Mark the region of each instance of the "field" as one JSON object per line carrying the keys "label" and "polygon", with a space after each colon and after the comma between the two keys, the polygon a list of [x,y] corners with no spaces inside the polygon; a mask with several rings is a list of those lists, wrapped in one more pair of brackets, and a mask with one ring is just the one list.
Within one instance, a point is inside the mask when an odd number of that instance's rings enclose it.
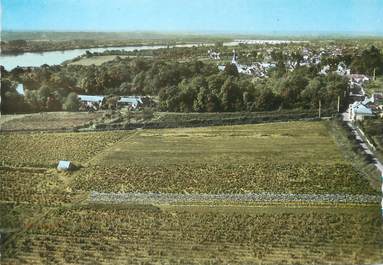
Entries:
{"label": "field", "polygon": [[[69,63],[72,65],[82,65],[86,66],[93,65],[100,65],[106,62],[114,60],[117,56],[115,55],[106,55],[104,56],[95,56],[88,58],[80,58],[82,59]],[[118,57],[125,58],[130,56],[120,56]]]}
{"label": "field", "polygon": [[114,192],[125,192],[144,191],[148,192],[205,193],[281,192],[286,193],[348,193],[353,194],[374,193],[367,181],[356,172],[350,163],[344,160],[340,151],[329,134],[325,122],[289,122],[251,125],[177,129],[151,130],[139,131],[92,159],[89,166],[79,173],[73,187],[77,190],[90,190]]}
{"label": "field", "polygon": [[[156,192],[187,195],[200,194],[247,194],[269,192],[277,194],[314,194],[318,195],[341,194],[362,196],[379,195],[378,191],[343,155],[331,130],[331,123],[326,121],[301,122],[195,128],[75,133],[0,133],[1,164],[0,171],[0,232],[2,236],[2,264],[243,264],[370,264],[383,262],[383,239],[381,214],[378,202],[305,202],[279,201],[271,202],[247,202],[223,200],[218,202],[199,201],[189,202],[125,202],[113,203],[92,201],[90,192]],[[59,159],[69,159],[82,167],[72,173],[57,172],[55,168]]]}
{"label": "field", "polygon": [[0,120],[0,131],[12,131],[17,130],[21,131],[34,130],[54,130],[71,129],[76,127],[81,126],[93,120],[102,116],[103,112],[96,112],[92,113],[82,112],[49,112],[45,113],[24,114],[10,115],[1,115]]}
{"label": "field", "polygon": [[175,207],[136,206],[112,207],[99,205],[65,209],[55,212],[43,223],[37,224],[20,238],[13,246],[12,253],[4,253],[17,258],[8,258],[4,264],[26,263],[30,262],[60,264],[114,264],[118,263],[139,264],[311,264],[367,264],[376,263],[382,260],[382,238],[379,209],[371,207],[360,207],[341,209],[297,209],[242,207]]}
{"label": "field", "polygon": [[57,165],[59,160],[68,160],[72,161],[79,166],[93,156],[97,152],[114,143],[126,135],[126,133],[118,132],[83,133],[47,133],[43,134],[35,132],[36,133],[24,133],[16,134],[12,133],[0,134],[0,148],[2,151],[2,164],[12,166],[22,166],[45,167],[53,168]]}
{"label": "field", "polygon": [[21,203],[36,204],[41,206],[48,205],[56,205],[62,203],[66,203],[70,201],[70,193],[61,189],[65,182],[63,179],[57,178],[55,174],[45,170],[21,170],[6,168],[0,168],[1,179],[0,196],[0,201],[11,203]]}

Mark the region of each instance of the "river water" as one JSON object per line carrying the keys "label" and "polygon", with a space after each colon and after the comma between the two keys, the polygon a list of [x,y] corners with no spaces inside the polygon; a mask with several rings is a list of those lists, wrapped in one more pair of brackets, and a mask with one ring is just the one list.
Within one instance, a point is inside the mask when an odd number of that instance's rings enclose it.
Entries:
{"label": "river water", "polygon": [[[44,64],[53,65],[57,65],[63,63],[64,61],[72,59],[83,54],[87,51],[94,52],[103,52],[107,50],[121,50],[128,51],[141,50],[154,49],[165,48],[168,46],[162,45],[155,46],[138,46],[116,47],[99,48],[77,49],[61,51],[52,51],[42,52],[38,53],[34,52],[33,53],[29,52],[21,54],[13,55],[8,55],[0,54],[0,64],[4,66],[5,69],[9,71],[18,66],[23,67],[36,67],[40,66]],[[236,41],[228,42],[224,43],[224,46],[235,46],[239,44],[280,44],[296,42],[303,42],[301,41],[279,40],[234,40]],[[168,47],[189,47],[202,45],[207,46],[211,46],[214,44],[180,44]]]}
{"label": "river water", "polygon": [[[9,71],[18,66],[23,67],[36,67],[40,66],[44,64],[53,65],[57,65],[62,63],[67,60],[72,59],[83,54],[87,51],[94,52],[103,52],[107,50],[121,50],[128,51],[141,50],[154,49],[165,48],[168,46],[160,45],[155,46],[137,46],[117,47],[99,48],[77,49],[61,51],[50,51],[37,53],[35,52],[29,52],[15,55],[3,54],[0,55],[0,63],[5,69]],[[196,46],[201,44],[182,44],[174,46],[178,47],[189,47]]]}

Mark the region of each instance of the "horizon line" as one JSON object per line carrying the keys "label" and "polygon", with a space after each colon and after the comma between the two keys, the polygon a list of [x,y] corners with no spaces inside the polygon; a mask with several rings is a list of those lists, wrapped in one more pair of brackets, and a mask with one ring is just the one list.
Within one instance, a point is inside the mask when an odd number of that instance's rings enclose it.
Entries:
{"label": "horizon line", "polygon": [[57,30],[53,29],[6,29],[2,28],[1,33],[18,32],[23,32],[27,33],[32,32],[59,33],[140,33],[163,34],[172,34],[195,35],[246,35],[250,36],[253,35],[274,36],[278,35],[285,36],[319,36],[333,35],[348,36],[383,36],[383,32],[359,31],[298,31],[300,30],[292,31],[242,31],[216,30],[193,31],[179,30],[105,30],[85,29],[71,30],[61,29]]}

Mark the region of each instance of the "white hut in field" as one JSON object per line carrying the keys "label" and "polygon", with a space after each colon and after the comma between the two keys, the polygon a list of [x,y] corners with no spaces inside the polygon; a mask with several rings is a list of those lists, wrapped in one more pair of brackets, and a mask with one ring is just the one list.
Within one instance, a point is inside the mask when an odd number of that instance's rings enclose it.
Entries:
{"label": "white hut in field", "polygon": [[74,164],[70,161],[60,160],[57,167],[57,170],[62,171],[70,171],[74,169],[75,168]]}

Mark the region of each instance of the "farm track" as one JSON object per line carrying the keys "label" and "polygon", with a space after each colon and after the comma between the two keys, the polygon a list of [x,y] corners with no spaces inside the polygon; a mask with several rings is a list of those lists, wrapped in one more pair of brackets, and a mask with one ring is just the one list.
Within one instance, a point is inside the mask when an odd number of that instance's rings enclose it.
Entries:
{"label": "farm track", "polygon": [[228,194],[181,194],[159,193],[109,193],[91,192],[87,202],[100,203],[114,203],[121,204],[126,203],[149,204],[161,204],[184,203],[191,203],[204,202],[208,203],[221,202],[293,202],[316,203],[330,203],[353,204],[361,204],[380,203],[380,196],[374,195],[360,195],[338,194],[289,194],[267,193]]}

